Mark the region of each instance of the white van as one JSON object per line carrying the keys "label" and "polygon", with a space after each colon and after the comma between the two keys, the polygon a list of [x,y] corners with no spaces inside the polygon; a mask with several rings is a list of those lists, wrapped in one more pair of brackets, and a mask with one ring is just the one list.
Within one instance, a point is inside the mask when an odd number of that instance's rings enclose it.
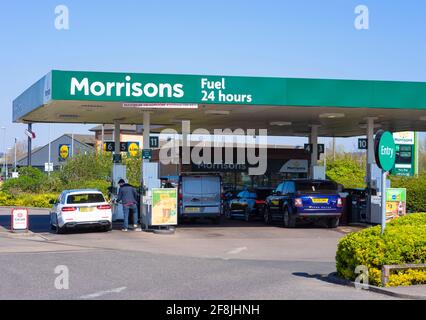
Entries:
{"label": "white van", "polygon": [[209,175],[204,174],[200,175],[181,175],[179,181],[179,219],[191,219],[205,218],[210,219],[215,223],[219,223],[222,212],[222,180],[220,175]]}

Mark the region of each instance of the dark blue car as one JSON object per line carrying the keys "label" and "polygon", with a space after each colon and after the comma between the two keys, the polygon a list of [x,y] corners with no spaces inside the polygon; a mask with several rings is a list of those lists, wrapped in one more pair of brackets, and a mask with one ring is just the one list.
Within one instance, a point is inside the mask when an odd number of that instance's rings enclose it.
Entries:
{"label": "dark blue car", "polygon": [[254,218],[259,217],[261,220],[263,216],[263,209],[266,202],[266,198],[273,192],[272,188],[258,188],[252,191],[246,190],[239,192],[236,197],[230,201],[229,208],[227,215],[229,219],[238,218],[242,218],[247,222]]}
{"label": "dark blue car", "polygon": [[338,185],[332,181],[324,180],[287,180],[283,182],[274,190],[272,195],[267,198],[264,213],[264,219],[266,224],[271,224],[278,221],[288,228],[294,228],[298,220],[305,220],[320,219],[325,220],[330,228],[334,228],[338,227],[342,211],[342,200],[338,193]]}

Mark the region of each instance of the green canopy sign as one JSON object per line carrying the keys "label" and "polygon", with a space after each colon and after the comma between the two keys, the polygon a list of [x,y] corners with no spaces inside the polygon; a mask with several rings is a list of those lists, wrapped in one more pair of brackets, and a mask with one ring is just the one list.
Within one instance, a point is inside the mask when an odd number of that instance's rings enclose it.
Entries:
{"label": "green canopy sign", "polygon": [[323,79],[244,77],[207,75],[154,74],[97,72],[65,71],[53,70],[29,88],[13,102],[13,118],[14,122],[21,121],[24,116],[42,106],[54,101],[86,101],[132,103],[194,104],[203,105],[211,104],[244,105],[264,105],[277,106],[314,107],[322,106],[344,108],[426,109],[426,82],[371,81]]}
{"label": "green canopy sign", "polygon": [[390,171],[394,167],[396,159],[396,147],[394,139],[392,133],[385,131],[381,130],[376,134],[375,143],[375,154],[376,162],[379,167],[380,168],[385,171]]}

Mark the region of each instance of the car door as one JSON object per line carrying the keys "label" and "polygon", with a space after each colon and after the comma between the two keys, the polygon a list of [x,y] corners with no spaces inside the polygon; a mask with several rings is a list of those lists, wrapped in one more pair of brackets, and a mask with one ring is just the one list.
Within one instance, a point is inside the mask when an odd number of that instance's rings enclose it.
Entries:
{"label": "car door", "polygon": [[269,197],[268,203],[269,211],[272,213],[279,213],[280,211],[281,203],[281,199],[284,188],[285,183],[280,183],[282,184],[279,184],[273,195]]}
{"label": "car door", "polygon": [[61,213],[61,208],[64,201],[64,195],[62,192],[60,195],[53,206],[51,214],[51,220],[52,224],[56,225],[58,224],[58,220]]}
{"label": "car door", "polygon": [[287,181],[283,183],[283,185],[280,197],[279,198],[280,210],[280,214],[282,214],[284,213],[284,209],[287,207],[289,198],[289,182]]}
{"label": "car door", "polygon": [[202,213],[203,208],[202,197],[202,176],[183,176],[182,179],[182,200],[183,212],[191,214],[192,213],[198,213],[196,214]]}
{"label": "car door", "polygon": [[203,176],[201,186],[201,201],[204,208],[204,213],[220,213],[221,201],[221,181],[219,176]]}
{"label": "car door", "polygon": [[287,182],[287,186],[285,202],[290,213],[294,212],[293,211],[293,202],[296,195],[296,185],[294,181],[289,181]]}

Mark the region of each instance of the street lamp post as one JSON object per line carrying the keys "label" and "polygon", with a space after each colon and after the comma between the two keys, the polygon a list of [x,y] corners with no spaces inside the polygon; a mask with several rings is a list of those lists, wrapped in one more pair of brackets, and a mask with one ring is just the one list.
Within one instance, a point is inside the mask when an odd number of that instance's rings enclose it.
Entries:
{"label": "street lamp post", "polygon": [[17,168],[17,138],[15,138],[14,147],[14,171],[16,174]]}
{"label": "street lamp post", "polygon": [[50,173],[51,166],[50,168],[51,160],[51,139],[50,135],[51,129],[49,124],[48,127],[48,137],[49,141],[48,148],[48,175],[50,178],[51,171]]}
{"label": "street lamp post", "polygon": [[3,165],[2,163],[3,170],[1,171],[6,172],[6,168],[5,164],[6,160],[6,141],[5,143],[6,137],[6,128],[4,127],[2,127],[0,128],[3,132],[3,144],[2,148],[3,156]]}
{"label": "street lamp post", "polygon": [[12,148],[7,148],[7,151],[5,155],[6,170],[5,173],[6,171],[6,176],[5,180],[9,179],[8,178],[8,160],[7,158],[8,152],[12,150]]}

